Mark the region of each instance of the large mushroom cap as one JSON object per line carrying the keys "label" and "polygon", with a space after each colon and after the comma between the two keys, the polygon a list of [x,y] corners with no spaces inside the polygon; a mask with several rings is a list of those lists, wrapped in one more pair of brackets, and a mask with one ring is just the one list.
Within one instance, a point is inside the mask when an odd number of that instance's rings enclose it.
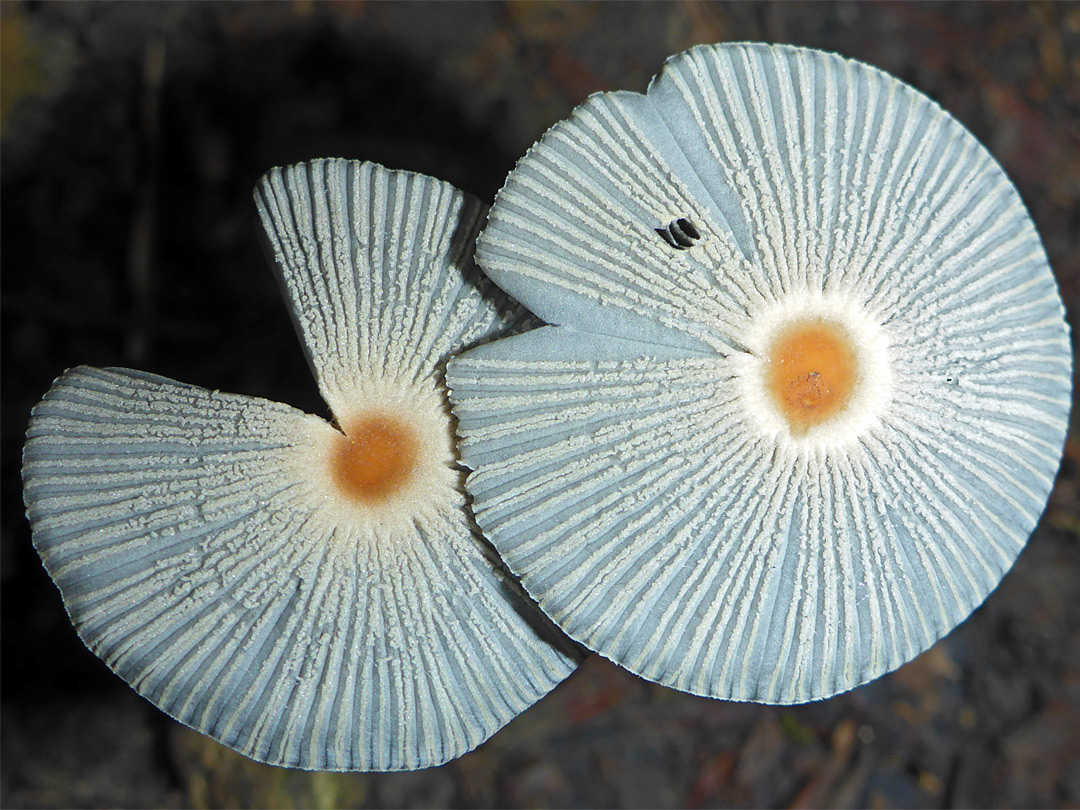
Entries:
{"label": "large mushroom cap", "polygon": [[84,642],[136,690],[174,717],[257,760],[312,770],[400,770],[436,765],[475,747],[565,677],[574,666],[574,651],[500,570],[498,560],[474,533],[457,469],[442,373],[450,353],[513,327],[528,316],[482,279],[471,262],[472,244],[485,210],[477,201],[432,178],[355,162],[327,160],[272,171],[257,187],[257,202],[277,270],[320,387],[338,427],[285,405],[207,390],[130,370],[77,368],[60,377],[34,410],[24,454],[24,488],[35,544]]}
{"label": "large mushroom cap", "polygon": [[451,361],[448,375],[477,522],[543,609],[571,636],[644,677],[701,695],[776,703],[806,702],[846,690],[903,664],[959,623],[987,596],[1013,562],[1041,515],[1059,462],[1070,401],[1070,353],[1061,301],[1036,232],[1012,184],[974,137],[926,97],[876,69],[829,54],[792,47],[740,44],[698,47],[672,58],[646,94],[596,94],[545,135],[508,177],[478,244],[478,262],[497,283],[552,326],[480,347]]}

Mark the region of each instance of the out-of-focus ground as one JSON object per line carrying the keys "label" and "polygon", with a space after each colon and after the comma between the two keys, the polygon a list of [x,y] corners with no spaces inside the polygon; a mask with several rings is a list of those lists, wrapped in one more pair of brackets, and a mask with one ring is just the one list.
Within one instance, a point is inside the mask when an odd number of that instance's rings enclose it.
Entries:
{"label": "out-of-focus ground", "polygon": [[29,410],[59,372],[75,364],[135,366],[204,386],[268,397],[325,414],[258,242],[250,188],[268,167],[326,155],[359,158],[433,174],[489,200],[532,141],[594,90],[644,89],[666,56],[701,42],[768,39],[834,50],[881,67],[936,99],[985,143],[1016,183],[1039,229],[1069,308],[1080,304],[1080,5],[1006,4],[403,4],[358,3],[190,4],[0,3],[2,222],[2,426],[0,806],[27,807],[818,806],[1080,806],[1080,444],[1072,438],[1047,514],[1014,568],[981,609],[942,642],[894,674],[838,698],[802,707],[771,707],[696,699],[643,681],[594,656],[560,687],[477,750],[440,768],[405,774],[309,774],[257,766],[171,721],[131,691],[80,644],[33,550],[21,506],[18,459]]}

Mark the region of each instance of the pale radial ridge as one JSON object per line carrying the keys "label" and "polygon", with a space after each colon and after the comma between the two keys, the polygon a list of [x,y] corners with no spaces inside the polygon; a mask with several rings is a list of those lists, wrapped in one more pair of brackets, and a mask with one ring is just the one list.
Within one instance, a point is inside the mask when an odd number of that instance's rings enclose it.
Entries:
{"label": "pale radial ridge", "polygon": [[379,374],[415,380],[436,376],[452,353],[529,319],[527,315],[474,268],[471,250],[487,209],[480,202],[444,182],[422,175],[386,169],[375,164],[333,159],[315,161],[272,171],[261,180],[255,195],[270,254],[324,398],[336,416],[346,413],[356,400],[378,386]]}
{"label": "pale radial ridge", "polygon": [[[448,378],[477,521],[529,593],[569,635],[646,678],[702,695],[781,704],[823,698],[870,680],[907,662],[959,623],[989,594],[1017,557],[1046,503],[1061,454],[1071,395],[1071,352],[1061,301],[1042,246],[1015,189],[987,151],[937,104],[885,73],[835,55],[787,46],[736,44],[696,47],[669,60],[646,94],[596,94],[546,134],[507,178],[479,242],[479,263],[500,285],[554,326],[470,350],[449,363]],[[767,410],[776,395],[763,390],[770,348],[783,325],[821,318],[849,331],[858,363],[857,392],[837,419],[801,433]],[[655,241],[656,230],[678,215],[701,237]]]}

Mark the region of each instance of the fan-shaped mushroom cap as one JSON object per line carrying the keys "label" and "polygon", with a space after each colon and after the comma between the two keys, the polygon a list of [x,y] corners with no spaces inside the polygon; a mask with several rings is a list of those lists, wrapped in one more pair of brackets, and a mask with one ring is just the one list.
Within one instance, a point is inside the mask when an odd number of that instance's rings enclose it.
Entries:
{"label": "fan-shaped mushroom cap", "polygon": [[513,327],[527,316],[476,273],[470,251],[485,210],[477,201],[434,179],[355,162],[327,160],[272,171],[257,187],[257,203],[280,278],[324,397],[341,429],[280,403],[210,391],[131,370],[78,368],[60,377],[34,411],[24,455],[25,496],[36,546],[84,642],[137,691],[180,721],[260,761],[311,770],[398,770],[436,765],[473,748],[564,678],[575,665],[573,648],[526,600],[473,530],[456,466],[442,371],[449,353]]}
{"label": "fan-shaped mushroom cap", "polygon": [[532,596],[569,635],[646,678],[702,695],[782,704],[822,698],[865,682],[908,661],[961,621],[986,597],[1014,561],[1044,507],[1060,457],[1070,401],[1070,353],[1062,305],[1038,237],[1013,185],[971,134],[926,97],[874,68],[810,49],[740,44],[698,47],[671,59],[645,95],[622,92],[595,95],[548,132],[509,175],[478,244],[478,262],[500,286],[553,326],[486,345],[452,360],[447,374],[478,523]]}

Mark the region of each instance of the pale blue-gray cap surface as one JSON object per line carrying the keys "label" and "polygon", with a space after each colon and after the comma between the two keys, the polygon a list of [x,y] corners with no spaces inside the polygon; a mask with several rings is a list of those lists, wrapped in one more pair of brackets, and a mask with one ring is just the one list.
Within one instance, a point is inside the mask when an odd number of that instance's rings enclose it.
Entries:
{"label": "pale blue-gray cap surface", "polygon": [[575,667],[576,650],[527,600],[474,529],[461,486],[442,374],[449,354],[521,324],[529,316],[489,285],[472,264],[472,246],[485,209],[478,201],[435,179],[352,161],[327,160],[273,170],[255,192],[271,255],[323,396],[339,424],[372,409],[398,420],[415,439],[417,461],[402,489],[376,505],[355,502],[336,488],[331,460],[343,439],[335,425],[282,404],[198,388],[133,370],[77,368],[61,376],[33,411],[24,456],[25,498],[37,548],[83,641],[136,690],[175,718],[259,761],[309,770],[401,770],[436,765],[473,748],[560,682]]}
{"label": "pale blue-gray cap surface", "polygon": [[[1042,246],[1015,188],[985,149],[960,124],[919,92],[878,70],[831,54],[784,46],[739,44],[698,47],[670,59],[647,93],[595,94],[543,137],[509,175],[478,244],[478,262],[496,283],[553,326],[479,347],[450,361],[448,378],[478,523],[530,594],[570,636],[646,678],[705,696],[778,703],[816,700],[859,685],[908,661],[958,624],[986,598],[1019,554],[1045,505],[1061,455],[1070,401],[1071,356],[1062,305]],[[848,335],[860,369],[849,405],[839,416],[801,434],[787,428],[763,389],[771,342],[789,323],[828,321]]]}

